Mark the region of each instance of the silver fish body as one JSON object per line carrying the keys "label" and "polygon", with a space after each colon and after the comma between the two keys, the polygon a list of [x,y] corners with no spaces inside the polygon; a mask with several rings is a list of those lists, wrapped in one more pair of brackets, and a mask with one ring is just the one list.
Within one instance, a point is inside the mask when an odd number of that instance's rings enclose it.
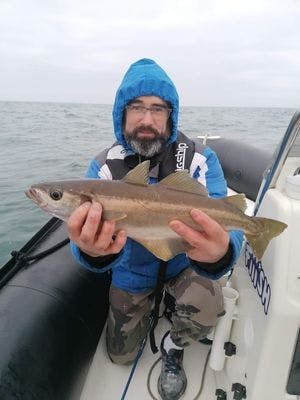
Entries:
{"label": "silver fish body", "polygon": [[264,218],[250,217],[244,214],[246,205],[244,195],[237,195],[219,199],[209,198],[205,188],[190,177],[187,171],[181,171],[170,175],[159,183],[154,185],[148,185],[149,163],[144,162],[128,173],[123,180],[117,181],[91,179],[42,183],[31,187],[26,193],[36,204],[46,211],[64,220],[68,219],[71,214],[78,206],[86,201],[95,201],[101,203],[103,208],[103,219],[116,221],[116,230],[122,229],[126,230],[128,236],[140,243],[159,258],[167,261],[177,254],[187,251],[189,247],[169,226],[170,221],[177,219],[197,230],[201,231],[201,227],[193,221],[190,215],[190,211],[195,208],[200,209],[206,213],[226,230],[237,229],[243,231],[253,247],[254,254],[260,259],[271,238],[278,235],[287,227],[281,222]]}

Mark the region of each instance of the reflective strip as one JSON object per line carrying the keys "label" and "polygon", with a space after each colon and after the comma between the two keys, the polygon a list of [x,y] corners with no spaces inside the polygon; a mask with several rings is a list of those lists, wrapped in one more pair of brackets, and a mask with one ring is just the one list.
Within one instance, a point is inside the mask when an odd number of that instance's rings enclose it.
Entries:
{"label": "reflective strip", "polygon": [[202,185],[206,186],[206,173],[208,169],[206,161],[207,159],[206,157],[199,153],[195,153],[191,163],[190,170],[190,174],[193,178],[194,172],[195,174],[196,169],[200,167],[200,171],[199,176],[197,179],[197,181],[201,183]]}
{"label": "reflective strip", "polygon": [[100,169],[98,172],[98,175],[100,179],[112,180],[112,175],[107,165],[108,164],[104,164]]}
{"label": "reflective strip", "polygon": [[108,151],[107,155],[107,159],[121,159],[123,160],[126,154],[126,151],[122,145],[118,145],[114,146]]}

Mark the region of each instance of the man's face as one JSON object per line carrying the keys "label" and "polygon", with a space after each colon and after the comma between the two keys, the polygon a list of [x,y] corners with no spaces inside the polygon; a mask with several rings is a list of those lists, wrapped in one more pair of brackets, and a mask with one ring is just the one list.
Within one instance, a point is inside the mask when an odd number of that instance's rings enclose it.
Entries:
{"label": "man's face", "polygon": [[126,108],[124,127],[124,135],[127,142],[132,149],[137,153],[147,157],[151,157],[155,154],[159,153],[164,147],[170,135],[170,130],[168,121],[170,113],[170,110],[166,102],[157,96],[142,96],[133,100]]}

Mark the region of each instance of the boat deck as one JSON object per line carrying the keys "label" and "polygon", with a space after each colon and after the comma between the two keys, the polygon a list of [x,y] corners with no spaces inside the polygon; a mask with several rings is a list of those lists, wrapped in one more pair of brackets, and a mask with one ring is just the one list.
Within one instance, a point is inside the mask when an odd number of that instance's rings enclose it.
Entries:
{"label": "boat deck", "polygon": [[[119,366],[111,362],[107,354],[105,344],[105,330],[104,330],[94,357],[80,400],[114,400],[121,399],[127,381],[131,370],[130,366]],[[147,380],[149,372],[152,366],[159,357],[160,353],[153,355],[148,340],[142,356],[139,361],[131,383],[127,392],[126,399],[131,400],[137,400],[160,399],[156,386],[161,366],[160,361],[156,366],[151,374],[150,387],[154,397],[152,397],[147,388]],[[210,348],[211,347],[200,343],[196,343],[186,348],[184,358],[184,366],[188,381],[187,389],[181,400],[194,400],[200,388],[206,359]],[[213,372],[208,366],[207,371],[205,375],[204,388],[197,400],[215,400],[215,380]],[[161,318],[155,332],[156,344],[159,345],[162,337],[169,328],[169,323],[165,318]]]}

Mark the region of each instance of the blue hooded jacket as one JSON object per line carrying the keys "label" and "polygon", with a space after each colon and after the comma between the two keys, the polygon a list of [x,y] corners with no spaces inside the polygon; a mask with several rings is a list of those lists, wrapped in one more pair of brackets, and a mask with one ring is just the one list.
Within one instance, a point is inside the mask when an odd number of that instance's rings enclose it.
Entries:
{"label": "blue hooded jacket", "polygon": [[[177,132],[179,105],[178,95],[174,85],[163,69],[151,59],[141,59],[130,66],[121,83],[116,95],[113,110],[113,119],[115,134],[118,142],[116,146],[108,150],[107,156],[122,159],[127,155],[133,154],[124,137],[122,129],[123,113],[127,104],[132,100],[140,96],[157,96],[170,103],[172,110],[170,118],[172,123],[171,133],[168,141],[169,145],[177,140]],[[112,271],[112,282],[115,286],[132,293],[144,292],[155,287],[160,260],[141,245],[128,237],[126,244],[115,261],[103,268],[98,268],[88,262],[75,244],[71,242],[72,252],[79,263],[91,271],[100,272]],[[226,196],[227,188],[222,169],[216,154],[207,146],[202,153],[195,153],[190,170],[193,177],[206,185],[210,196],[218,198]],[[217,274],[210,273],[200,268],[196,269],[198,273],[211,279],[218,279],[225,273],[229,271],[240,253],[243,237],[242,233],[237,231],[230,231],[230,240],[232,251],[232,259],[225,269]],[[185,254],[179,254],[169,261],[166,274],[167,279],[172,278],[188,267],[194,267]],[[107,175],[108,168],[106,163],[101,164],[98,159],[93,159],[85,176],[92,178],[100,178],[113,179]],[[150,178],[150,184],[157,183],[156,179]]]}
{"label": "blue hooded jacket", "polygon": [[177,132],[179,105],[178,95],[175,87],[173,83],[162,68],[152,60],[148,59],[141,59],[131,65],[124,77],[118,90],[117,89],[113,110],[113,118],[115,135],[119,143],[128,149],[128,145],[125,140],[122,130],[122,123],[123,113],[126,106],[130,101],[140,96],[157,96],[170,103],[172,110],[171,116],[172,124],[172,131],[167,143],[171,143],[175,141],[177,136]]}

